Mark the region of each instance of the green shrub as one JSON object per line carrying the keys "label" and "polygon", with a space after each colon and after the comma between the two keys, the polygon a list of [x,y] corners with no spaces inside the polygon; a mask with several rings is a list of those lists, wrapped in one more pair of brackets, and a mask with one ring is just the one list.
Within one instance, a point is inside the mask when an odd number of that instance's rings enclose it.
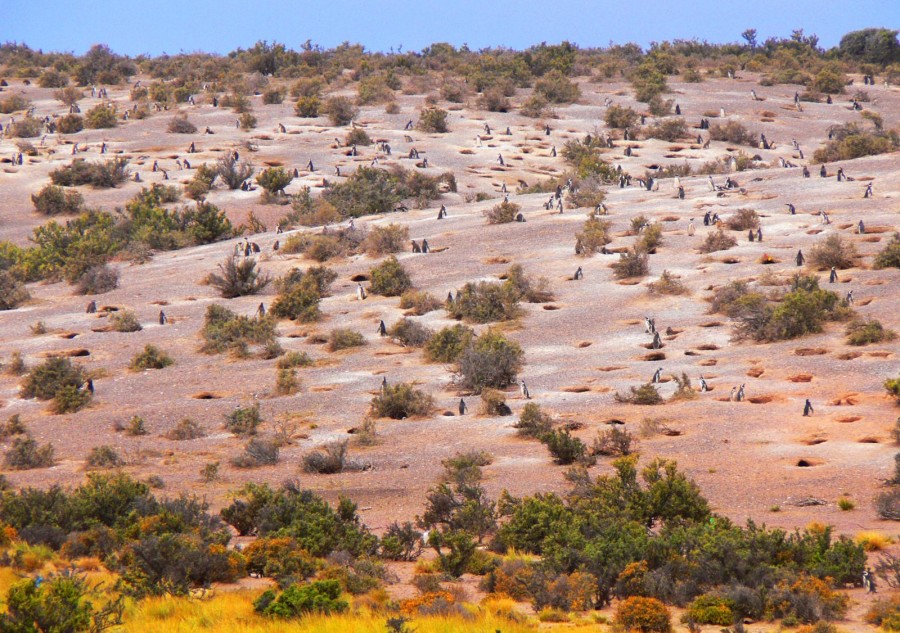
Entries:
{"label": "green shrub", "polygon": [[101,162],[90,163],[78,158],[74,159],[69,165],[58,168],[50,172],[49,176],[53,184],[63,186],[76,186],[89,184],[96,188],[113,188],[125,181],[128,176],[127,166],[129,161],[125,158],[120,157]]}
{"label": "green shrub", "polygon": [[583,226],[582,231],[576,234],[576,253],[587,256],[601,251],[601,249],[611,241],[609,231],[611,224],[607,221],[601,220],[592,214],[585,222]]}
{"label": "green shrub", "polygon": [[273,465],[278,462],[279,448],[278,444],[273,440],[258,438],[253,438],[248,443],[241,454],[231,460],[231,464],[238,468],[251,468],[268,465]]}
{"label": "green shrub", "polygon": [[487,388],[482,390],[481,395],[481,412],[486,415],[509,415],[510,410],[506,402],[506,397],[504,392],[494,389]]}
{"label": "green shrub", "polygon": [[43,134],[44,126],[41,120],[28,116],[7,126],[6,131],[6,135],[12,138],[35,138]]}
{"label": "green shrub", "polygon": [[113,468],[122,466],[126,463],[118,454],[113,447],[107,445],[103,445],[92,448],[86,459],[86,463],[89,468]]}
{"label": "green shrub", "polygon": [[241,130],[247,131],[251,130],[257,127],[258,121],[256,117],[250,112],[245,112],[240,115],[238,119],[240,126]]}
{"label": "green shrub", "polygon": [[419,120],[417,124],[417,129],[427,133],[446,133],[450,131],[447,123],[448,111],[439,108],[432,107],[423,109],[420,113]]}
{"label": "green shrub", "polygon": [[410,383],[400,383],[384,387],[381,393],[374,397],[371,402],[371,409],[374,416],[396,419],[403,419],[411,417],[427,416],[432,410],[434,405],[432,397],[428,394],[416,388]]}
{"label": "green shrub", "polygon": [[258,184],[272,195],[284,194],[284,189],[290,184],[293,179],[293,174],[282,167],[272,167],[265,170],[258,175],[256,179]]}
{"label": "green shrub", "polygon": [[332,474],[361,469],[361,465],[349,459],[347,455],[348,440],[327,443],[319,449],[305,454],[302,458],[302,468],[305,473],[326,474]]}
{"label": "green shrub", "polygon": [[443,305],[436,297],[425,291],[408,290],[400,296],[400,309],[410,310],[413,315],[420,316],[439,308]]}
{"label": "green shrub", "polygon": [[666,76],[661,72],[649,60],[640,64],[635,70],[631,77],[631,81],[635,94],[635,100],[642,102],[647,103],[667,90]]}
{"label": "green shrub", "polygon": [[434,334],[432,330],[422,325],[418,322],[404,317],[392,325],[388,331],[391,338],[405,346],[416,347],[422,347],[426,345]]}
{"label": "green shrub", "polygon": [[382,558],[397,561],[413,561],[422,553],[422,534],[411,522],[399,523],[395,521],[389,525],[382,538],[380,545]]}
{"label": "green shrub", "polygon": [[301,118],[314,118],[319,116],[319,111],[322,106],[320,98],[317,95],[301,96],[295,104],[295,114]]}
{"label": "green shrub", "polygon": [[407,272],[395,257],[391,256],[379,265],[371,269],[370,273],[371,279],[370,289],[374,293],[386,296],[399,296],[412,287],[412,283]]}
{"label": "green shrub", "polygon": [[255,435],[259,426],[262,422],[258,403],[254,403],[252,407],[238,407],[225,416],[226,420],[225,426],[228,431],[236,435],[245,436]]}
{"label": "green shrub", "polygon": [[313,322],[318,320],[320,316],[319,306],[321,295],[315,279],[307,274],[299,282],[287,284],[278,296],[272,306],[272,312],[275,316],[292,319],[302,322]]}
{"label": "green shrub", "polygon": [[257,294],[263,290],[271,281],[270,277],[266,274],[261,274],[256,269],[256,260],[252,258],[238,259],[230,256],[218,265],[219,273],[210,273],[207,278],[207,282],[218,290],[223,298],[232,298]]}
{"label": "green shrub", "polygon": [[846,329],[847,341],[849,345],[859,346],[893,340],[896,338],[896,334],[893,330],[887,329],[877,320],[871,319],[869,320],[855,320],[848,324]]}
{"label": "green shrub", "polygon": [[59,134],[71,134],[79,132],[84,128],[84,121],[82,116],[73,113],[59,117],[56,121],[56,129]]}
{"label": "green shrub", "polygon": [[631,433],[626,429],[621,429],[613,424],[610,428],[604,431],[599,431],[592,447],[592,453],[596,455],[613,456],[625,456],[635,452],[637,441]]}
{"label": "green shrub", "polygon": [[520,211],[521,207],[517,204],[508,201],[504,201],[482,212],[487,219],[489,224],[495,224],[510,223],[515,221],[517,215]]}
{"label": "green shrub", "polygon": [[620,253],[619,260],[611,264],[614,276],[618,279],[622,279],[634,277],[641,277],[647,275],[649,271],[649,257],[646,251],[638,249],[637,247],[633,247],[627,251]]}
{"label": "green shrub", "polygon": [[744,125],[734,120],[730,120],[723,123],[713,123],[709,128],[709,135],[711,140],[722,141],[730,143],[743,145],[756,146],[756,135],[748,130]]}
{"label": "green shrub", "polygon": [[298,618],[308,613],[316,613],[327,614],[344,612],[349,608],[349,604],[340,598],[342,591],[338,580],[320,580],[304,586],[292,585],[286,589],[281,594],[277,594],[272,590],[266,590],[254,603],[254,608],[258,613],[283,618]]}
{"label": "green shrub", "polygon": [[900,233],[894,233],[890,241],[885,246],[876,256],[874,260],[874,268],[881,269],[891,267],[900,268]]}
{"label": "green shrub", "polygon": [[475,334],[471,328],[459,324],[451,327],[445,327],[434,334],[425,346],[425,358],[430,362],[450,363],[456,362],[474,338]]}
{"label": "green shrub", "polygon": [[719,228],[718,230],[708,233],[706,238],[698,251],[702,253],[711,253],[726,250],[736,245],[737,243],[736,239]]}
{"label": "green shrub", "polygon": [[638,631],[642,633],[670,633],[671,629],[670,615],[668,610],[662,602],[654,598],[634,596],[625,599],[617,606],[615,614],[615,622],[626,630],[631,631]]}
{"label": "green shrub", "polygon": [[540,439],[552,430],[552,419],[550,415],[541,410],[540,405],[530,402],[525,405],[515,426],[517,430],[517,434],[522,437]]}
{"label": "green shrub", "polygon": [[251,162],[247,161],[239,161],[235,159],[234,154],[229,153],[217,161],[216,168],[216,173],[229,190],[238,190],[244,182],[252,176],[254,172],[254,168]]}
{"label": "green shrub", "polygon": [[29,578],[13,583],[5,595],[6,611],[3,618],[3,630],[12,633],[88,631],[102,631],[113,626],[122,609],[121,598],[109,602],[104,608],[96,609],[89,598],[92,591],[84,577],[73,573],[56,575],[41,583]]}
{"label": "green shrub", "polygon": [[184,418],[174,427],[168,431],[165,435],[167,439],[175,441],[187,441],[206,437],[207,433],[200,424],[188,418]]}
{"label": "green shrub", "polygon": [[291,395],[295,393],[299,390],[299,381],[297,378],[297,373],[294,368],[287,367],[283,368],[279,368],[277,373],[275,390],[278,395]]}
{"label": "green shrub", "polygon": [[463,319],[475,323],[487,323],[514,319],[520,314],[518,290],[509,284],[482,281],[477,283],[468,282],[462,289],[458,290],[454,300],[447,308],[450,315],[456,319]]}
{"label": "green shrub", "polygon": [[221,353],[230,349],[239,353],[244,353],[248,344],[266,345],[275,338],[274,320],[266,317],[256,318],[249,318],[242,315],[238,315],[224,307],[215,304],[208,307],[205,316],[205,323],[201,331],[204,341],[201,351],[208,353]]}
{"label": "green shrub", "polygon": [[186,114],[177,115],[168,121],[167,130],[169,133],[188,134],[193,134],[197,132],[197,127],[188,118]]}
{"label": "green shrub", "polygon": [[409,231],[408,227],[393,223],[382,226],[376,226],[371,229],[363,242],[362,246],[369,255],[373,257],[381,255],[394,253],[402,251],[409,242]]}
{"label": "green shrub", "polygon": [[631,108],[626,106],[612,105],[606,109],[604,116],[604,121],[608,127],[622,129],[634,127],[639,119],[639,114]]}
{"label": "green shrub", "polygon": [[30,295],[23,283],[16,278],[9,270],[0,270],[0,310],[11,310],[17,307],[29,299]]}
{"label": "green shrub", "polygon": [[291,351],[277,360],[276,367],[279,369],[290,369],[298,367],[304,367],[313,365],[314,363],[313,359],[305,352]]}
{"label": "green shrub", "polygon": [[862,129],[856,122],[830,128],[832,139],[827,142],[825,146],[816,150],[813,156],[813,161],[817,163],[833,162],[852,159],[895,151],[900,145],[900,135],[895,131],[888,131],[876,129],[874,131]]}
{"label": "green shrub", "polygon": [[733,610],[736,604],[733,600],[710,594],[705,594],[696,598],[689,606],[681,620],[686,621],[692,621],[698,624],[706,624],[727,627],[732,625],[735,621],[735,614]]}
{"label": "green shrub", "polygon": [[557,464],[566,465],[578,462],[588,464],[592,463],[593,459],[589,456],[587,448],[581,440],[571,435],[568,430],[562,429],[558,429],[549,431],[539,438],[547,447]]}
{"label": "green shrub", "polygon": [[344,126],[350,124],[353,119],[358,115],[359,111],[351,99],[341,96],[335,96],[327,99],[324,105],[321,109],[327,115],[334,126]]}
{"label": "green shrub", "polygon": [[646,383],[638,387],[630,387],[630,395],[624,395],[618,392],[615,395],[615,400],[619,402],[643,405],[651,405],[662,404],[663,400],[655,386],[651,383]]}
{"label": "green shrub", "polygon": [[148,433],[144,419],[139,416],[133,415],[124,428],[124,432],[128,435],[133,437],[147,435]]}
{"label": "green shrub", "polygon": [[175,363],[167,354],[152,344],[147,344],[142,352],[134,356],[129,367],[134,371],[142,371],[148,369],[162,369]]}
{"label": "green shrub", "polygon": [[281,90],[273,89],[266,91],[263,95],[263,103],[266,105],[272,105],[281,104],[284,99],[284,94]]}
{"label": "green shrub", "polygon": [[493,461],[492,455],[484,451],[471,450],[464,452],[458,452],[451,457],[440,461],[445,470],[444,475],[445,480],[456,485],[467,485],[474,484],[482,479],[482,467],[490,465]]}
{"label": "green shrub", "polygon": [[134,332],[142,330],[142,327],[133,311],[124,310],[124,311],[113,313],[109,318],[110,324],[112,329],[117,332],[126,333]]}
{"label": "green shrub", "polygon": [[479,394],[485,387],[501,389],[514,382],[522,366],[524,353],[518,343],[509,340],[500,332],[489,330],[482,334],[468,345],[458,359],[456,370],[460,387]]}
{"label": "green shrub", "polygon": [[287,537],[279,538],[257,538],[242,551],[247,562],[247,572],[275,579],[281,587],[289,586],[293,583],[313,576],[320,565],[318,561],[303,550],[293,538]]}
{"label": "green shrub", "polygon": [[656,122],[644,131],[645,137],[671,142],[675,142],[688,136],[688,128],[683,118],[667,118]]}
{"label": "green shrub", "polygon": [[819,92],[829,94],[838,94],[842,93],[847,82],[847,79],[837,63],[833,62],[823,67],[815,76],[810,87]]}
{"label": "green shrub", "polygon": [[575,102],[580,96],[580,91],[577,85],[566,77],[559,70],[553,70],[545,75],[535,83],[534,92],[544,97],[548,102],[558,104],[566,104]]}
{"label": "green shrub", "polygon": [[98,104],[89,110],[85,115],[85,126],[90,129],[102,129],[115,127],[117,123],[116,111],[114,107],[109,107],[102,104]]}
{"label": "green shrub", "polygon": [[31,369],[20,390],[20,396],[25,399],[36,398],[43,400],[54,399],[65,387],[73,387],[76,391],[81,389],[87,380],[84,370],[79,366],[73,364],[68,357],[53,356]]}
{"label": "green shrub", "polygon": [[478,104],[480,108],[491,112],[508,112],[512,109],[512,105],[501,88],[496,87],[485,90],[478,100]]}
{"label": "green shrub", "polygon": [[342,182],[334,184],[324,191],[322,198],[340,212],[340,217],[358,217],[365,215],[392,211],[397,204],[410,193],[404,183],[404,172],[389,171],[371,167],[360,167]]}
{"label": "green shrub", "polygon": [[4,456],[4,468],[12,470],[24,470],[49,467],[54,464],[54,456],[55,450],[52,444],[48,443],[42,446],[38,445],[37,441],[29,435],[25,434],[14,437],[11,446]]}
{"label": "green shrub", "polygon": [[365,339],[362,334],[357,331],[347,328],[338,328],[331,331],[329,336],[327,348],[332,352],[350,348],[362,346],[366,344]]}
{"label": "green shrub", "polygon": [[726,224],[729,229],[735,231],[745,231],[751,229],[755,229],[759,227],[759,216],[755,210],[747,208],[742,208],[737,210],[734,214],[727,219]]}
{"label": "green shrub", "polygon": [[344,145],[348,147],[356,145],[361,146],[368,146],[372,144],[372,140],[363,128],[353,128],[345,135]]}
{"label": "green shrub", "polygon": [[37,83],[43,88],[62,88],[68,85],[69,81],[69,76],[53,68],[47,68],[40,76]]}

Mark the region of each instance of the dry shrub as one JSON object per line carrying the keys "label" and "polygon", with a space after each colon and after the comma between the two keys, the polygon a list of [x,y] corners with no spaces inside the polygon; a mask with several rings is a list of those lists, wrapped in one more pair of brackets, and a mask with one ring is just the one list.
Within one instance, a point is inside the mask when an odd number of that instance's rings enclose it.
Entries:
{"label": "dry shrub", "polygon": [[521,209],[518,204],[506,201],[504,201],[482,212],[487,219],[489,224],[498,224],[514,222]]}
{"label": "dry shrub", "polygon": [[243,453],[231,459],[231,464],[238,468],[252,468],[267,465],[273,465],[277,463],[279,454],[279,446],[274,440],[258,438],[252,438],[245,447]]}
{"label": "dry shrub", "polygon": [[619,260],[611,264],[614,276],[618,279],[622,279],[646,276],[649,272],[649,257],[646,251],[641,250],[635,247],[633,247],[625,252],[620,254]]}
{"label": "dry shrub", "polygon": [[733,236],[726,234],[721,228],[709,233],[698,251],[701,253],[710,253],[729,249],[737,244],[736,240]]}
{"label": "dry shrub", "polygon": [[737,121],[732,120],[721,124],[717,123],[713,123],[709,129],[710,140],[730,142],[728,143],[756,146],[756,135],[752,133],[743,125]]}
{"label": "dry shrub", "polygon": [[170,440],[179,441],[184,441],[202,438],[206,436],[205,430],[196,422],[188,418],[183,418],[176,426],[166,433],[165,437]]}
{"label": "dry shrub", "polygon": [[809,252],[809,261],[819,270],[826,270],[832,267],[839,269],[845,269],[853,266],[853,261],[856,256],[856,251],[852,242],[835,233],[828,236],[816,243]]}
{"label": "dry shrub", "polygon": [[395,419],[403,419],[411,417],[428,415],[432,411],[434,404],[432,397],[428,394],[416,388],[410,383],[399,383],[385,386],[381,393],[372,399],[371,408],[373,415]]}
{"label": "dry shrub", "polygon": [[759,225],[759,216],[755,210],[747,208],[742,208],[737,210],[735,214],[729,217],[726,223],[727,227],[731,230],[738,231],[744,231],[750,229],[756,229]]}
{"label": "dry shrub", "polygon": [[424,347],[435,333],[432,330],[412,319],[404,318],[398,321],[391,326],[388,331],[390,337],[403,345],[411,347]]}
{"label": "dry shrub", "polygon": [[592,215],[585,222],[583,226],[582,231],[576,234],[576,253],[586,256],[592,255],[601,251],[603,247],[611,241],[609,230],[611,226],[610,222],[598,218]]}
{"label": "dry shrub", "polygon": [[666,270],[665,269],[657,281],[648,284],[648,289],[651,295],[681,295],[686,294],[688,290],[681,280],[679,276]]}
{"label": "dry shrub", "polygon": [[400,309],[409,310],[416,316],[420,316],[439,308],[443,305],[438,299],[428,292],[413,290],[408,290],[400,296]]}
{"label": "dry shrub", "polygon": [[394,253],[402,251],[409,241],[409,227],[393,223],[383,226],[375,226],[368,233],[362,245],[368,255],[373,257],[381,255]]}
{"label": "dry shrub", "polygon": [[330,333],[327,348],[332,352],[365,345],[366,341],[362,334],[354,330],[347,328],[336,328]]}
{"label": "dry shrub", "polygon": [[507,415],[511,412],[507,404],[506,406],[506,397],[504,392],[494,389],[484,389],[481,393],[481,412],[485,415]]}
{"label": "dry shrub", "polygon": [[111,267],[105,263],[101,265],[92,267],[86,270],[78,280],[76,288],[78,293],[83,295],[92,294],[100,294],[108,292],[118,287],[119,277],[118,269]]}

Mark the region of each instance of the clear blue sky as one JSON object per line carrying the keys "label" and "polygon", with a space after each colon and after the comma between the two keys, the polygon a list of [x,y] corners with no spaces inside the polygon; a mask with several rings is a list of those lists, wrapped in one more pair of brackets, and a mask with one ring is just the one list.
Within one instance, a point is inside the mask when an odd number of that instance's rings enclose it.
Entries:
{"label": "clear blue sky", "polygon": [[385,51],[402,45],[404,51],[419,50],[433,42],[466,43],[473,49],[502,46],[520,49],[542,42],[557,43],[567,39],[583,47],[633,42],[645,47],[652,41],[698,38],[716,43],[739,42],[744,28],[757,28],[759,42],[771,36],[789,37],[795,27],[819,36],[821,47],[834,47],[845,32],[868,27],[900,28],[900,0],[614,0],[456,0],[320,0],[316,2],[279,0],[6,0],[3,4],[0,41],[16,41],[44,51],[70,51],[80,54],[96,43],[105,43],[118,53],[134,55],[201,51],[226,53],[238,47],[247,48],[259,40],[277,41],[296,49],[308,39],[328,49],[345,41],[363,44],[367,50]]}

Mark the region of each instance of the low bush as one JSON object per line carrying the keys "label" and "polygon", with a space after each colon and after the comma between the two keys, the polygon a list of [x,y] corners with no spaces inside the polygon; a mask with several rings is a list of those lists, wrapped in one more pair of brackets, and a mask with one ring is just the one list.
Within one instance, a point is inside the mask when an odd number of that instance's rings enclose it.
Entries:
{"label": "low bush", "polygon": [[8,270],[0,270],[0,310],[10,310],[14,309],[26,301],[30,298],[30,294],[25,287],[26,286]]}
{"label": "low bush", "polygon": [[370,290],[374,293],[386,296],[399,296],[412,287],[412,283],[408,273],[399,261],[393,255],[377,266],[371,269],[370,274],[371,281],[370,286]]}
{"label": "low bush", "polygon": [[682,295],[688,293],[688,289],[681,280],[679,276],[666,270],[664,270],[657,281],[648,284],[648,290],[651,295]]}
{"label": "low bush", "polygon": [[[353,119],[358,115],[359,111],[351,99],[341,96],[335,96],[327,99],[321,110],[327,115],[334,126],[344,126],[350,124]],[[298,109],[300,102],[298,100]]]}
{"label": "low bush", "polygon": [[7,126],[6,131],[6,135],[12,138],[35,138],[41,135],[44,130],[44,126],[41,120],[28,116]]}
{"label": "low bush", "polygon": [[373,257],[402,251],[409,242],[409,227],[393,223],[389,223],[391,224],[375,226],[371,228],[361,246],[365,250],[367,254]]}
{"label": "low bush", "polygon": [[[68,400],[72,399],[72,392],[79,394],[87,381],[87,376],[82,367],[73,364],[68,357],[53,356],[30,370],[20,390],[20,396],[25,399],[34,398],[45,400],[60,398]],[[80,403],[82,407],[90,397],[89,391],[84,397],[84,401]]]}
{"label": "low bush", "polygon": [[171,133],[186,134],[193,134],[197,132],[197,127],[188,118],[186,114],[178,115],[169,120],[167,127],[167,131]]}
{"label": "low bush", "polygon": [[381,393],[372,399],[371,409],[374,416],[396,419],[403,419],[411,417],[426,416],[432,411],[434,404],[432,397],[428,394],[416,388],[410,383],[399,383],[385,386]]}
{"label": "low bush", "polygon": [[345,136],[344,145],[348,147],[355,146],[370,146],[373,142],[365,130],[362,128],[353,127]]}
{"label": "low bush", "polygon": [[496,389],[484,388],[481,393],[481,411],[484,415],[499,416],[510,415],[510,410],[506,402],[506,396],[504,392]]}
{"label": "low bush", "polygon": [[302,468],[305,473],[326,474],[332,474],[361,469],[362,465],[349,459],[347,454],[348,448],[348,440],[327,443],[319,449],[305,454],[302,458]]}
{"label": "low bush", "polygon": [[641,250],[635,247],[633,247],[627,251],[620,253],[619,260],[611,264],[614,277],[618,279],[623,279],[635,277],[643,277],[649,273],[649,257],[646,251]]}
{"label": "low bush", "polygon": [[484,451],[471,450],[464,452],[459,452],[452,456],[441,461],[444,471],[444,480],[456,485],[473,485],[482,479],[482,467],[490,465],[493,461],[492,455]]}
{"label": "low bush", "polygon": [[610,222],[598,218],[592,214],[585,222],[583,226],[582,231],[576,234],[576,253],[581,255],[588,256],[601,251],[603,247],[610,243],[611,239],[609,231],[611,226]]}
{"label": "low bush", "polygon": [[486,323],[510,320],[518,317],[520,313],[519,302],[520,297],[518,291],[511,284],[482,281],[475,283],[470,282],[457,291],[454,301],[448,304],[447,309],[450,315],[456,319],[464,319],[473,323]]}
{"label": "low bush", "polygon": [[165,434],[166,439],[177,441],[187,441],[206,437],[207,433],[200,424],[188,418],[184,418],[174,427]]}
{"label": "low bush", "polygon": [[875,257],[873,264],[876,269],[880,269],[892,267],[896,268],[900,268],[900,233],[894,233],[891,239],[879,253]]}
{"label": "low bush", "polygon": [[258,613],[281,618],[298,618],[309,613],[316,613],[327,614],[344,612],[349,608],[349,604],[340,598],[342,592],[340,584],[337,580],[320,580],[307,585],[292,585],[279,594],[270,589],[265,592],[254,601],[254,608]]}
{"label": "low bush", "polygon": [[610,428],[604,431],[599,431],[592,447],[592,453],[596,455],[611,456],[624,456],[635,452],[637,443],[636,439],[627,429],[621,428],[613,424]]}
{"label": "low bush", "polygon": [[645,137],[671,142],[675,142],[689,136],[688,132],[688,128],[683,118],[666,118],[655,123],[644,130]]}
{"label": "low bush", "polygon": [[4,468],[12,470],[24,470],[49,467],[54,464],[55,449],[51,443],[40,446],[36,440],[26,433],[13,438],[12,444],[4,456]]}
{"label": "low bush", "polygon": [[249,407],[238,407],[225,416],[225,428],[230,432],[239,436],[251,436],[256,434],[259,426],[262,422],[259,406],[259,403],[255,403]]}
{"label": "low bush", "polygon": [[615,622],[624,629],[628,631],[637,631],[641,633],[669,633],[672,629],[669,611],[659,599],[646,597],[634,596],[625,599],[617,605],[615,616]]}
{"label": "low bush", "polygon": [[142,352],[134,356],[129,367],[134,371],[142,371],[148,369],[162,369],[175,363],[170,356],[152,344],[147,344]]}
{"label": "low bush", "polygon": [[870,319],[868,320],[855,320],[848,324],[845,332],[847,336],[847,344],[857,346],[863,346],[869,344],[890,341],[896,339],[896,333],[892,330],[885,328],[879,320]]}
{"label": "low bush", "polygon": [[314,118],[319,116],[319,112],[322,107],[321,99],[315,95],[301,96],[295,104],[295,114],[301,118]]}
{"label": "low bush", "polygon": [[830,128],[831,138],[825,145],[814,152],[813,159],[815,163],[835,162],[896,151],[900,145],[900,135],[895,131],[887,131],[878,129],[872,130],[864,129],[854,122]]}
{"label": "low bush", "polygon": [[693,600],[682,618],[683,621],[690,621],[700,624],[714,625],[728,627],[735,623],[735,601],[712,594],[704,594]]}
{"label": "low bush", "polygon": [[217,160],[215,174],[219,177],[229,190],[236,190],[240,188],[242,184],[252,176],[254,172],[254,168],[251,162],[247,161],[240,161],[236,159],[234,154],[229,154]]}
{"label": "low bush", "polygon": [[420,111],[419,120],[417,124],[417,129],[427,133],[446,133],[450,131],[446,121],[449,113],[445,110],[435,107],[427,108]]}
{"label": "low bush", "polygon": [[103,445],[92,448],[86,459],[86,464],[88,468],[114,468],[122,466],[126,463],[119,455],[114,448],[108,445]]}
{"label": "low bush", "polygon": [[295,539],[288,537],[267,537],[256,539],[245,548],[243,553],[246,560],[248,573],[276,579],[280,587],[285,587],[314,575],[320,566],[319,562],[300,547]]}
{"label": "low bush", "polygon": [[737,121],[731,120],[720,124],[714,122],[709,128],[709,135],[711,140],[720,141],[742,145],[756,146],[756,140],[757,136],[749,131],[745,126]]}
{"label": "low bush", "polygon": [[84,200],[82,195],[77,191],[67,191],[63,187],[51,184],[47,184],[36,194],[32,194],[31,199],[36,211],[44,215],[76,214],[82,211],[84,207]]}
{"label": "low bush", "polygon": [[134,312],[126,310],[114,313],[109,318],[110,325],[113,331],[124,333],[136,332],[143,329]]}
{"label": "low bush", "polygon": [[587,448],[581,440],[571,435],[569,431],[565,429],[550,430],[538,439],[544,443],[557,464],[564,465],[572,464],[578,462],[587,465],[592,463],[593,459],[589,454]]}
{"label": "low bush", "polygon": [[418,531],[411,522],[399,523],[395,521],[389,525],[381,539],[380,546],[380,552],[382,557],[388,560],[401,561],[412,561],[418,558],[422,551],[422,532]]}
{"label": "low bush", "polygon": [[389,336],[402,345],[412,347],[424,347],[430,340],[435,333],[430,329],[416,321],[406,318],[402,318],[391,326],[388,331]]}
{"label": "low bush", "polygon": [[250,112],[243,112],[238,118],[239,123],[240,127],[243,131],[248,131],[256,128],[258,123],[257,118]]}
{"label": "low bush", "polygon": [[504,201],[482,212],[487,219],[489,224],[498,224],[514,222],[521,209],[518,204],[506,201]]}
{"label": "low bush", "polygon": [[272,306],[272,312],[275,316],[292,319],[302,322],[313,322],[318,320],[320,316],[319,306],[321,299],[321,294],[314,278],[307,275],[301,278],[299,282],[294,283],[282,284],[282,289]]}
{"label": "low bush", "polygon": [[459,386],[478,394],[485,388],[501,389],[513,384],[522,365],[524,353],[519,344],[508,339],[500,332],[488,330],[472,341],[464,350],[457,360],[456,373]]}
{"label": "low bush", "polygon": [[128,176],[127,166],[128,160],[120,157],[101,162],[90,163],[78,158],[74,159],[69,165],[52,170],[49,175],[52,183],[56,185],[67,186],[91,185],[96,188],[113,188],[125,181]]}
{"label": "low bush", "polygon": [[331,331],[328,341],[327,349],[332,352],[350,348],[362,346],[366,344],[365,339],[362,334],[357,331],[347,328],[338,328]]}
{"label": "low bush", "polygon": [[292,181],[294,177],[292,173],[282,167],[271,167],[262,171],[256,178],[258,184],[272,196],[284,195],[284,190]]}
{"label": "low bush", "polygon": [[221,353],[230,349],[239,354],[245,354],[248,344],[265,345],[275,338],[275,331],[274,322],[268,317],[254,318],[249,318],[242,315],[238,315],[224,307],[215,304],[208,307],[205,316],[205,322],[201,331],[204,341],[201,351],[208,353]]}
{"label": "low bush", "polygon": [[91,294],[93,295],[106,293],[118,287],[119,277],[118,269],[111,267],[105,264],[89,268],[78,278],[76,286],[77,292],[83,295]]}
{"label": "low bush", "polygon": [[718,230],[708,233],[706,238],[698,251],[701,253],[709,253],[721,251],[729,249],[733,247],[737,244],[737,240],[732,236],[725,233],[720,227]]}
{"label": "low bush", "polygon": [[617,402],[628,403],[642,405],[653,405],[662,404],[663,400],[656,387],[651,383],[646,383],[638,387],[630,387],[630,394],[622,394],[617,392],[614,397]]}
{"label": "low bush", "polygon": [[115,127],[117,123],[116,111],[114,107],[107,106],[102,104],[98,104],[85,113],[85,126],[90,129],[102,129]]}
{"label": "low bush", "polygon": [[245,445],[243,453],[231,459],[231,464],[238,468],[252,468],[267,465],[273,465],[278,462],[279,450],[278,444],[272,440],[260,438],[253,438]]}
{"label": "low bush", "polygon": [[522,437],[539,439],[552,430],[552,418],[540,408],[538,404],[531,402],[525,405],[515,426],[518,435]]}
{"label": "low bush", "polygon": [[305,367],[313,365],[314,363],[313,359],[305,352],[299,351],[290,351],[277,360],[276,367],[279,369],[290,369],[298,367]]}
{"label": "low bush", "polygon": [[400,309],[409,310],[414,316],[421,316],[429,312],[436,310],[443,305],[436,297],[425,291],[408,290],[400,296]]}
{"label": "low bush", "polygon": [[580,96],[580,91],[577,85],[566,77],[559,70],[552,70],[535,82],[534,92],[544,97],[548,102],[556,104],[566,104],[575,102]]}
{"label": "low bush", "polygon": [[221,296],[228,299],[243,296],[253,295],[259,293],[270,283],[271,279],[267,274],[262,274],[256,268],[256,260],[252,258],[240,259],[228,256],[224,262],[218,265],[219,273],[210,273],[207,277],[207,282],[219,291]]}
{"label": "low bush", "polygon": [[627,106],[611,105],[606,110],[604,116],[604,120],[608,128],[616,128],[620,129],[633,128],[641,116],[636,111]]}
{"label": "low bush", "polygon": [[276,89],[272,89],[266,91],[263,95],[263,103],[266,105],[274,105],[281,104],[284,99],[284,93],[280,90]]}
{"label": "low bush", "polygon": [[755,210],[747,208],[741,208],[736,211],[735,214],[729,217],[726,222],[726,226],[731,230],[736,231],[745,231],[749,229],[755,229],[759,227],[759,216]]}
{"label": "low bush", "polygon": [[84,118],[77,114],[68,114],[58,118],[56,121],[56,129],[59,134],[71,134],[79,132],[84,129]]}
{"label": "low bush", "polygon": [[425,346],[425,358],[430,362],[450,363],[456,362],[475,337],[474,330],[463,325],[457,325],[443,328],[434,334]]}
{"label": "low bush", "polygon": [[279,395],[291,395],[297,392],[300,386],[295,368],[279,368],[277,373],[275,391]]}
{"label": "low bush", "polygon": [[492,112],[508,112],[512,109],[512,105],[509,100],[500,88],[491,88],[484,91],[478,100],[478,104],[479,108]]}
{"label": "low bush", "polygon": [[838,234],[831,234],[815,244],[809,252],[809,261],[819,270],[827,270],[833,267],[837,269],[845,269],[853,266],[856,250],[852,243],[844,239]]}
{"label": "low bush", "polygon": [[148,433],[144,419],[139,416],[134,415],[123,428],[125,434],[134,437],[147,435]]}

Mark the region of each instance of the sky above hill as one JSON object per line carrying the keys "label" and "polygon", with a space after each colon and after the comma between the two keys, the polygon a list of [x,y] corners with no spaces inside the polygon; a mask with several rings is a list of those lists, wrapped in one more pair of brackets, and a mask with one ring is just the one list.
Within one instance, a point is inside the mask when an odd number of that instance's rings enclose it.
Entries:
{"label": "sky above hill", "polygon": [[345,41],[361,44],[373,51],[419,50],[438,41],[475,49],[500,46],[519,49],[543,42],[557,43],[566,39],[582,47],[634,42],[646,48],[653,41],[694,38],[715,43],[742,42],[741,33],[748,28],[757,28],[760,43],[769,37],[789,37],[794,29],[803,29],[806,35],[817,34],[823,47],[835,46],[845,32],[870,27],[900,28],[900,0],[618,0],[550,0],[352,0],[311,2],[304,0],[155,0],[149,1],[105,0],[22,0],[4,3],[0,25],[0,41],[25,43],[36,49],[82,53],[95,43],[105,43],[118,53],[133,55],[204,51],[222,53],[251,46],[259,40],[277,41],[297,50],[307,39],[328,49]]}

